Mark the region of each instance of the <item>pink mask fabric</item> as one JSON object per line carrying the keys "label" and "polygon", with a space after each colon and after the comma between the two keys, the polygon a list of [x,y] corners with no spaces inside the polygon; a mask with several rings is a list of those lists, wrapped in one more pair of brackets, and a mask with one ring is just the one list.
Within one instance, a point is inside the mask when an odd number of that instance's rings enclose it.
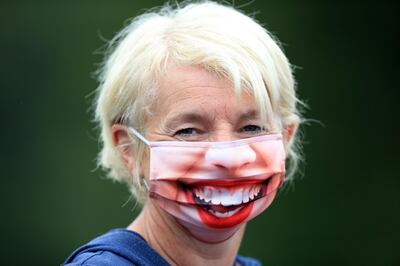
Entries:
{"label": "pink mask fabric", "polygon": [[281,134],[272,134],[231,141],[223,142],[149,141],[133,128],[128,129],[150,147],[149,195],[161,208],[174,217],[176,221],[197,239],[204,242],[215,243],[223,241],[229,238],[244,224],[258,215],[270,206],[278,190],[284,181],[285,169],[285,152]]}

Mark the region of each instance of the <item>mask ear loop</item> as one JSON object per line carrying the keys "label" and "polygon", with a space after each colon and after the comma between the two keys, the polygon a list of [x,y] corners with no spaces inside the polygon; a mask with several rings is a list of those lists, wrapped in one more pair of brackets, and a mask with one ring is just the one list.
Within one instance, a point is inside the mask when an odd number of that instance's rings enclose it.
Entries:
{"label": "mask ear loop", "polygon": [[149,187],[145,178],[143,178],[143,184],[147,191],[148,193],[150,191]]}
{"label": "mask ear loop", "polygon": [[[150,146],[150,142],[141,134],[134,128],[132,127],[128,127],[128,130],[131,132],[139,139],[148,146]],[[143,184],[145,188],[147,191],[148,192],[150,191],[149,186],[145,178],[141,179],[143,180]]]}
{"label": "mask ear loop", "polygon": [[142,135],[135,129],[131,127],[128,127],[129,130],[138,138],[144,143],[149,146],[150,146],[150,142]]}

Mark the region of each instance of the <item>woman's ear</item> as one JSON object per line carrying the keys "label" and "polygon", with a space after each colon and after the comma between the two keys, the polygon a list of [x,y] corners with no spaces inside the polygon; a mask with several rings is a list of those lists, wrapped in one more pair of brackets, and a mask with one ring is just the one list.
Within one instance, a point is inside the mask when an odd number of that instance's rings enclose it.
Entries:
{"label": "woman's ear", "polygon": [[128,134],[126,128],[126,126],[119,124],[114,124],[111,129],[112,131],[113,142],[120,155],[120,157],[128,171],[132,173],[135,165],[134,152],[132,148],[132,139]]}
{"label": "woman's ear", "polygon": [[296,132],[298,128],[298,123],[294,123],[287,125],[284,129],[283,135],[285,143],[285,144],[289,144]]}

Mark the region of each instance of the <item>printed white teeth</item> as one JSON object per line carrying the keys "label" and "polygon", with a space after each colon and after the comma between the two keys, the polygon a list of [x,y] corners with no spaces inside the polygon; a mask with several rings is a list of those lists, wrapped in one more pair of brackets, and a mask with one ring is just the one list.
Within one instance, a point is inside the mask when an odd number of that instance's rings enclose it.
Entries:
{"label": "printed white teeth", "polygon": [[243,193],[243,203],[247,203],[249,200],[249,191],[248,190],[244,190]]}
{"label": "printed white teeth", "polygon": [[254,187],[253,185],[250,189],[249,195],[249,199],[252,200],[253,199],[255,195],[254,194]]}
{"label": "printed white teeth", "polygon": [[210,188],[206,187],[203,190],[203,195],[206,202],[210,202],[212,197],[212,190]]}
{"label": "printed white teeth", "polygon": [[243,197],[243,189],[239,189],[237,190],[233,193],[231,201],[232,205],[238,205],[242,203]]}
{"label": "printed white teeth", "polygon": [[231,199],[229,191],[225,189],[220,189],[220,194],[221,204],[225,206],[226,206],[230,205]]}
{"label": "printed white teeth", "polygon": [[208,210],[210,213],[219,218],[225,218],[231,216],[235,214],[244,207],[242,206],[243,207],[238,207],[237,209],[230,211],[224,212],[224,213],[216,211],[214,211],[211,209]]}
{"label": "printed white teeth", "polygon": [[217,205],[221,203],[220,194],[219,190],[218,189],[212,192],[211,203]]}
{"label": "printed white teeth", "polygon": [[200,189],[198,188],[194,188],[194,192],[197,196],[199,198],[202,200],[204,200],[203,194],[202,194]]}
{"label": "printed white teeth", "polygon": [[194,187],[193,190],[197,198],[211,204],[218,205],[220,204],[224,206],[239,205],[243,203],[247,203],[255,198],[259,193],[262,187],[261,183],[260,184],[252,185],[241,186],[234,189],[230,188],[230,189],[218,187],[205,186],[203,187]]}

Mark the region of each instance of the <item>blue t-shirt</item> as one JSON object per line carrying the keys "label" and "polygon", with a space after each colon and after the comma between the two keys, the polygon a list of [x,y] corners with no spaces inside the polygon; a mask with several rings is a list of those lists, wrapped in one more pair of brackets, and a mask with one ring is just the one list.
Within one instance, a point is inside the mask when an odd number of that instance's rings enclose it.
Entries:
{"label": "blue t-shirt", "polygon": [[[98,237],[74,251],[64,263],[63,265],[70,266],[128,266],[137,265],[144,266],[155,265],[166,266],[170,265],[167,261],[148,245],[144,238],[135,232],[125,229],[115,229]],[[243,266],[259,266],[262,264],[259,261],[252,258],[243,257],[238,255],[235,262],[239,263]]]}

